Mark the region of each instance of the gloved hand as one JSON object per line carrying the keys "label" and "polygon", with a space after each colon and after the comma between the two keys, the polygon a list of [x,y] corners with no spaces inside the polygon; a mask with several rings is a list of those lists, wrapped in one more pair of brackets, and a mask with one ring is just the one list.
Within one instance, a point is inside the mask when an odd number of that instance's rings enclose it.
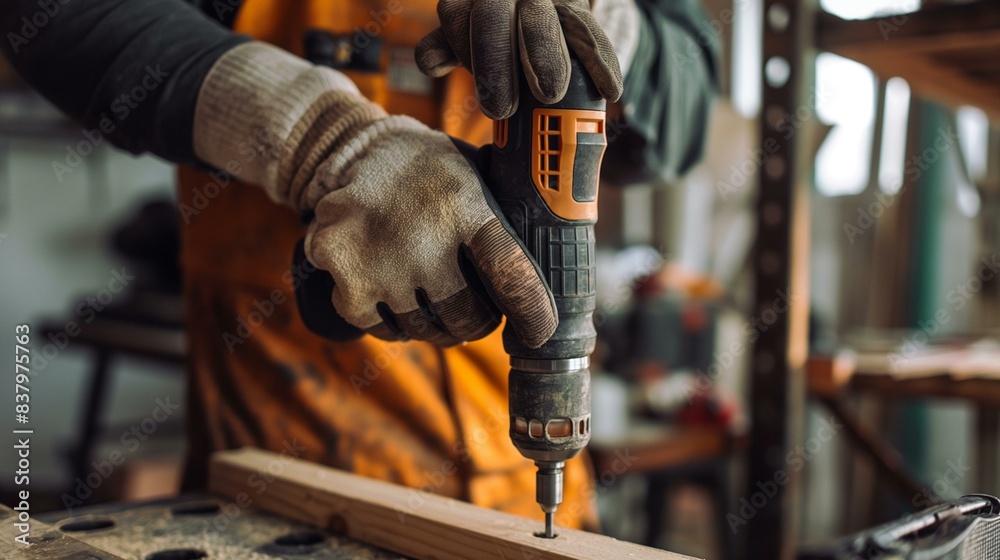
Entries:
{"label": "gloved hand", "polygon": [[441,26],[423,39],[416,48],[416,61],[423,72],[433,77],[440,77],[461,65],[474,74],[481,110],[492,119],[508,118],[516,111],[520,73],[517,62],[518,57],[533,94],[543,103],[554,103],[562,99],[568,88],[571,70],[568,47],[573,51],[589,74],[601,95],[609,101],[617,101],[622,92],[622,73],[612,44],[591,13],[588,0],[441,0],[437,6]]}
{"label": "gloved hand", "polygon": [[224,54],[207,76],[197,102],[194,129],[196,155],[215,167],[232,170],[241,179],[264,186],[274,199],[314,216],[305,239],[305,252],[312,264],[331,273],[335,284],[331,296],[334,308],[348,323],[380,338],[426,340],[445,346],[484,337],[499,325],[501,311],[527,346],[538,347],[552,335],[558,322],[554,300],[537,266],[509,230],[478,173],[447,135],[431,130],[410,117],[390,116],[361,96],[348,78],[328,68],[317,67],[264,43],[246,43]]}

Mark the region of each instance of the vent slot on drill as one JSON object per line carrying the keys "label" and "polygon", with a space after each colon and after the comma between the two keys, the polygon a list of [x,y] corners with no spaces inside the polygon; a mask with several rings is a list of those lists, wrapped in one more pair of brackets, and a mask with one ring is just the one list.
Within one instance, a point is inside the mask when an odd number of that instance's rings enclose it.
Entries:
{"label": "vent slot on drill", "polygon": [[514,433],[533,438],[543,438],[547,440],[567,438],[575,436],[583,436],[588,434],[590,429],[590,417],[578,419],[564,418],[551,419],[543,425],[543,421],[536,419],[528,419],[512,416],[511,423]]}
{"label": "vent slot on drill", "polygon": [[553,419],[548,422],[546,431],[549,438],[561,438],[573,436],[573,422],[568,418],[559,418],[557,419]]}
{"label": "vent slot on drill", "polygon": [[556,191],[560,190],[560,158],[561,136],[561,116],[551,115],[541,115],[538,128],[539,164],[538,175],[542,183],[548,188]]}

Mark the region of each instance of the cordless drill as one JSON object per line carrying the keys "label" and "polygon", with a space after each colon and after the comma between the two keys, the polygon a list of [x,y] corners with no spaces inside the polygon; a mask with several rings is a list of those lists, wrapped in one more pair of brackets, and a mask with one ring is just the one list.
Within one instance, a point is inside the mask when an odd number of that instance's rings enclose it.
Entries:
{"label": "cordless drill", "polygon": [[[563,473],[565,462],[579,454],[590,438],[590,394],[589,357],[595,346],[596,332],[592,321],[596,302],[595,244],[594,229],[597,218],[597,195],[600,164],[606,147],[605,102],[578,61],[573,59],[570,87],[563,100],[550,106],[538,102],[522,78],[518,110],[511,118],[494,122],[494,143],[475,153],[475,148],[457,141],[456,145],[485,172],[488,186],[511,227],[539,266],[554,295],[560,321],[553,337],[538,349],[523,346],[508,324],[503,333],[504,349],[510,357],[509,395],[510,437],[521,454],[537,463],[536,498],[547,518],[543,537],[554,538],[553,516],[563,499]],[[307,263],[302,240],[295,249],[294,270],[309,270],[295,290],[300,316],[310,330],[333,341],[346,341],[360,336],[362,331],[344,321],[334,309],[329,297],[335,283],[329,274]]]}
{"label": "cordless drill", "polygon": [[509,394],[510,438],[522,455],[534,461],[538,469],[536,477],[536,498],[545,514],[545,533],[537,535],[554,539],[553,516],[563,499],[563,474],[566,461],[578,455],[590,439],[590,386],[589,357],[595,347],[596,331],[592,320],[596,301],[595,230],[600,165],[607,144],[605,132],[605,102],[578,61],[573,59],[570,87],[563,100],[550,106],[538,102],[522,78],[517,112],[511,117],[494,123],[494,143],[490,148],[488,185],[514,231],[540,267],[554,295],[560,321],[553,337],[538,349],[523,346],[509,324],[503,332],[504,348],[510,357]]}

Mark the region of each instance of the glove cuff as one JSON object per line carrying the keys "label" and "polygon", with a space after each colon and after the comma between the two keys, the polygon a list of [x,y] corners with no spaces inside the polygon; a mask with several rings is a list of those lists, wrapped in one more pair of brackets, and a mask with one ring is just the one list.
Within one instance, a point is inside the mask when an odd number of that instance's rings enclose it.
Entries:
{"label": "glove cuff", "polygon": [[204,163],[229,173],[244,181],[262,186],[275,201],[303,210],[309,210],[322,194],[307,192],[316,169],[328,156],[350,141],[353,136],[387,115],[383,110],[363,97],[349,78],[337,71],[314,65],[274,46],[259,42],[251,42],[237,46],[220,57],[206,77],[199,93],[195,111],[193,138],[195,154]]}
{"label": "glove cuff", "polygon": [[591,11],[610,41],[618,59],[623,78],[627,75],[638,48],[640,23],[641,14],[634,0],[591,0]]}

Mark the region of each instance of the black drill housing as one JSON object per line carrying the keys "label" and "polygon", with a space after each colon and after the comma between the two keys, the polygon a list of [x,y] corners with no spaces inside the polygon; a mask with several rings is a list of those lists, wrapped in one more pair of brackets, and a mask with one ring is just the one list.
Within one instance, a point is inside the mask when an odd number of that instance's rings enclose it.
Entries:
{"label": "black drill housing", "polygon": [[[491,151],[488,184],[501,209],[518,236],[540,267],[554,296],[560,321],[554,335],[541,348],[529,348],[521,344],[509,324],[503,332],[504,347],[513,364],[509,380],[509,404],[512,441],[523,455],[537,461],[563,461],[576,455],[586,446],[590,436],[590,386],[587,359],[594,349],[596,337],[593,316],[596,303],[595,239],[596,203],[601,159],[606,147],[603,115],[606,104],[577,60],[573,59],[571,82],[565,98],[556,104],[546,105],[536,100],[522,77],[517,111],[510,119],[498,122]],[[539,191],[551,187],[565,192],[567,185],[552,181],[537,185],[531,174],[538,174],[538,159],[531,156],[539,149],[539,132],[535,112],[540,109],[574,110],[593,117],[599,111],[599,129],[576,133],[575,156],[572,161],[572,197],[574,203],[592,205],[592,216],[572,219],[557,215]],[[572,114],[565,114],[561,122],[549,126],[566,127]],[[571,193],[546,193],[564,198]],[[558,148],[573,149],[560,141]]]}

